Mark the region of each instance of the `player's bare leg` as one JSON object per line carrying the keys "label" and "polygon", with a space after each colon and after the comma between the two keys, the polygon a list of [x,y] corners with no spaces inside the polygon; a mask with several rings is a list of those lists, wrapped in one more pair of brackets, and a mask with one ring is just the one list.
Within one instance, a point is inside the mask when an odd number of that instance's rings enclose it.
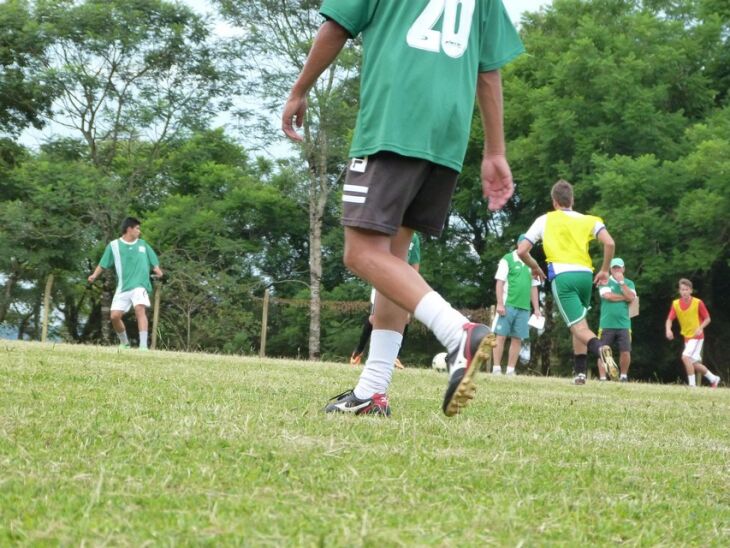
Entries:
{"label": "player's bare leg", "polygon": [[113,328],[119,339],[120,343],[120,347],[125,348],[129,347],[129,341],[126,333],[126,329],[122,320],[124,312],[120,310],[112,310],[110,313],[110,318]]}
{"label": "player's bare leg", "polygon": [[140,336],[140,349],[147,349],[148,327],[148,321],[146,313],[146,306],[141,304],[134,307]]}

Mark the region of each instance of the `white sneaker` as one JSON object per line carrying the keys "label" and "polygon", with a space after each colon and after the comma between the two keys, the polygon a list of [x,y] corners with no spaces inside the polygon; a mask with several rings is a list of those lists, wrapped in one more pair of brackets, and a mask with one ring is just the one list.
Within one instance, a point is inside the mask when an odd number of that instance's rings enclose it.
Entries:
{"label": "white sneaker", "polygon": [[502,373],[502,372],[501,368],[493,368],[492,373],[492,375],[501,375]]}

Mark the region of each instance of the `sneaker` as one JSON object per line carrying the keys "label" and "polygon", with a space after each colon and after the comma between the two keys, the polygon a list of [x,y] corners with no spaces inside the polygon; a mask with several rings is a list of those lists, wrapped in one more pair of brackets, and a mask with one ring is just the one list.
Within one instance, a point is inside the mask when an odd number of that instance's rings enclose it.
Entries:
{"label": "sneaker", "polygon": [[498,376],[502,374],[502,372],[501,368],[493,368],[492,373],[492,375],[496,375]]}
{"label": "sneaker", "polygon": [[515,370],[509,371],[509,369],[506,373],[506,376],[516,376],[516,372]]}
{"label": "sneaker", "polygon": [[141,352],[148,352],[149,350],[149,348],[147,347],[139,347],[139,349],[137,349]]}
{"label": "sneaker", "polygon": [[586,375],[582,373],[580,373],[575,376],[573,380],[573,384],[576,385],[585,385],[586,383]]}
{"label": "sneaker", "polygon": [[464,331],[459,345],[456,350],[447,356],[447,365],[450,376],[442,408],[445,415],[452,416],[459,413],[474,396],[475,392],[474,380],[477,372],[484,363],[489,363],[494,343],[494,337],[488,337],[492,333],[486,325],[467,322],[464,326]]}
{"label": "sneaker", "polygon": [[350,413],[355,415],[368,414],[390,416],[391,412],[386,394],[374,394],[371,398],[365,399],[360,399],[355,396],[353,390],[349,390],[332,398],[325,408],[325,413]]}
{"label": "sneaker", "polygon": [[627,377],[621,377],[619,380],[620,383],[627,383],[629,382]]}
{"label": "sneaker", "polygon": [[363,353],[357,353],[353,352],[350,359],[350,365],[354,366],[359,365],[360,365]]}
{"label": "sneaker", "polygon": [[119,350],[127,350],[131,348],[132,347],[128,344],[120,343],[118,347]]}
{"label": "sneaker", "polygon": [[713,389],[716,389],[721,381],[721,379],[720,377],[716,375],[715,378],[716,379],[712,382],[710,387]]}
{"label": "sneaker", "polygon": [[603,361],[606,367],[609,377],[614,381],[618,379],[619,375],[619,369],[616,363],[613,358],[612,353],[611,346],[605,345],[600,348],[600,354]]}

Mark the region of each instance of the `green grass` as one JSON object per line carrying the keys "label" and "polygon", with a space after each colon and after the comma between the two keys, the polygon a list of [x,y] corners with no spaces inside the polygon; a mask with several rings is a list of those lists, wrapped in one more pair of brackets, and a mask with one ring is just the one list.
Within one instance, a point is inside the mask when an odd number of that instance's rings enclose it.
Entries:
{"label": "green grass", "polygon": [[391,393],[392,418],[325,416],[321,410],[328,397],[354,385],[359,372],[346,365],[156,352],[146,354],[96,347],[3,342],[0,353],[0,544],[127,545],[393,545],[514,546],[599,544],[727,546],[730,533],[730,390],[616,383],[572,386],[567,379],[481,377],[476,401],[459,416],[449,420],[439,412],[446,375],[424,370],[396,371]]}

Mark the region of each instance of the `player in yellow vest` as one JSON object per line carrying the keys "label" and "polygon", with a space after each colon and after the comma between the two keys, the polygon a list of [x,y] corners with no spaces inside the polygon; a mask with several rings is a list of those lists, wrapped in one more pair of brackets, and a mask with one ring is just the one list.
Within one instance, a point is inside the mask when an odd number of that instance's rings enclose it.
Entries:
{"label": "player in yellow vest", "polygon": [[[517,252],[520,258],[531,268],[533,275],[541,280],[547,277],[530,253],[531,248],[542,239],[548,265],[548,278],[551,282],[552,292],[560,314],[572,333],[574,356],[574,385],[585,385],[588,351],[605,363],[612,377],[618,377],[618,368],[612,356],[611,346],[602,344],[587,324],[586,315],[591,306],[592,284],[601,285],[608,283],[610,263],[614,255],[615,243],[600,218],[573,211],[573,187],[568,181],[560,180],[552,186],[551,194],[554,210],[538,218],[526,233],[526,238],[519,243]],[[593,264],[588,251],[589,241],[596,239],[605,247],[602,268],[593,277]]]}
{"label": "player in yellow vest", "polygon": [[710,315],[702,300],[692,296],[693,287],[691,281],[683,278],[679,280],[679,288],[680,298],[673,301],[669,314],[665,323],[666,338],[673,341],[672,325],[675,318],[679,321],[680,331],[684,338],[685,344],[682,359],[688,379],[688,384],[692,387],[696,386],[695,373],[699,372],[705,376],[712,388],[716,388],[721,379],[701,363],[701,356],[704,339],[704,329],[711,321]]}

